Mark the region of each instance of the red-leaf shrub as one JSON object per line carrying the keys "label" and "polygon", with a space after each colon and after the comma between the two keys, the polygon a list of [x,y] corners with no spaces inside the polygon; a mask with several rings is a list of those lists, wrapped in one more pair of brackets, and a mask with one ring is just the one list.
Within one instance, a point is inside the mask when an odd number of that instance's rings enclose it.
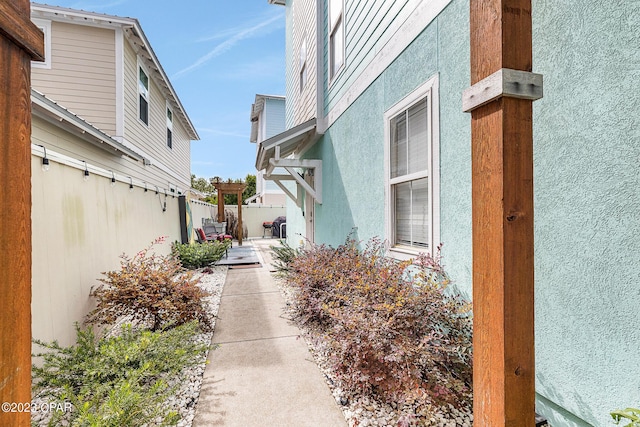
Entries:
{"label": "red-leaf shrub", "polygon": [[337,248],[314,246],[301,250],[292,262],[286,277],[294,290],[294,307],[298,320],[323,334],[330,348],[333,365],[340,384],[344,389],[377,395],[387,402],[417,402],[427,404],[452,404],[458,407],[468,406],[471,401],[472,361],[472,326],[470,314],[470,304],[447,288],[449,280],[441,264],[440,247],[435,257],[420,255],[414,260],[402,262],[386,257],[383,243],[375,239],[370,241],[364,250],[359,250],[355,240],[347,239],[345,243]]}
{"label": "red-leaf shrub", "polygon": [[154,245],[164,242],[162,236],[132,258],[121,254],[121,269],[103,273],[107,278],[98,279],[103,283],[90,294],[97,299],[97,307],[87,315],[87,322],[98,324],[113,324],[122,316],[129,316],[132,321],[149,323],[153,331],[164,328],[177,326],[194,320],[198,321],[201,329],[205,331],[211,330],[212,322],[203,299],[210,295],[197,285],[200,280],[193,278],[193,272],[184,270],[175,255],[162,256],[149,252]]}

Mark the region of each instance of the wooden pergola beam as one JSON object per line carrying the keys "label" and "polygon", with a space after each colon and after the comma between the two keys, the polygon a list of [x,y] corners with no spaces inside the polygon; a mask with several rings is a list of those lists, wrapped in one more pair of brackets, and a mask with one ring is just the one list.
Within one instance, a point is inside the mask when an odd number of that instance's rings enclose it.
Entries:
{"label": "wooden pergola beam", "polygon": [[[0,2],[0,182],[4,183],[0,197],[0,402],[15,403],[14,409],[19,409],[31,401],[31,162],[31,114],[30,83],[31,60],[42,60],[44,56],[44,36],[30,20],[30,4],[28,0],[14,0]],[[5,411],[0,409],[0,426],[30,426],[30,413],[25,411]]]}
{"label": "wooden pergola beam", "polygon": [[218,222],[224,222],[224,194],[236,194],[238,202],[238,235],[237,237],[239,246],[242,246],[243,235],[242,212],[242,194],[246,187],[246,183],[221,182],[217,181],[213,183],[213,184],[217,191],[218,195]]}
{"label": "wooden pergola beam", "polygon": [[[535,426],[534,294],[533,171],[532,100],[541,97],[541,79],[532,78],[532,45],[531,0],[470,0],[471,84],[478,88],[492,79],[504,86],[504,78],[495,79],[498,74],[512,75],[507,69],[528,77],[515,86],[525,86],[539,81],[540,96],[530,95],[537,90],[525,90],[523,97],[503,88],[497,88],[500,94],[492,99],[480,100],[468,109],[472,115],[472,184],[474,355],[474,427]],[[472,98],[473,87],[464,93]]]}

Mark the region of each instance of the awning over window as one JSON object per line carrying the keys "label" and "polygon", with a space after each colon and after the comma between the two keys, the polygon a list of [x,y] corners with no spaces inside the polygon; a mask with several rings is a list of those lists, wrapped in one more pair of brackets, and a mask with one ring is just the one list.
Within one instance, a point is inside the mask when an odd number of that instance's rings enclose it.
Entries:
{"label": "awning over window", "polygon": [[[260,143],[256,160],[256,170],[265,170],[264,178],[273,181],[300,207],[302,203],[301,195],[303,190],[318,203],[322,204],[322,160],[292,158],[302,154],[317,141],[319,136],[316,131],[316,119],[314,118]],[[295,196],[281,181],[296,181],[297,193]],[[286,171],[286,174],[273,174],[275,168]],[[303,169],[303,174],[299,173],[296,169]]]}
{"label": "awning over window", "polygon": [[316,124],[316,119],[314,118],[284,132],[274,136],[261,142],[256,159],[256,170],[263,170],[267,168],[269,164],[269,159],[274,157],[278,148],[280,158],[285,158],[298,151],[305,146],[310,145],[315,142]]}

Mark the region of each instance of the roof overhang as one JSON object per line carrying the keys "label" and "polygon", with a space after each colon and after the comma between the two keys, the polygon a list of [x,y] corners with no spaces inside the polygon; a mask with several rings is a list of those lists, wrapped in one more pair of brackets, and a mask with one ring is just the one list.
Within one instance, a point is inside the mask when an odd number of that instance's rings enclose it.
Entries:
{"label": "roof overhang", "polygon": [[316,117],[310,120],[261,142],[258,151],[256,159],[256,170],[263,170],[269,167],[270,159],[279,158],[286,158],[295,153],[299,154],[315,143],[319,136],[316,131]]}
{"label": "roof overhang", "polygon": [[136,161],[144,160],[144,157],[138,154],[80,117],[32,88],[31,93],[32,110],[34,115],[56,125],[104,150],[116,155],[121,155],[126,156]]}
{"label": "roof overhang", "polygon": [[142,57],[147,67],[151,72],[155,82],[162,91],[174,110],[174,115],[181,120],[190,139],[195,141],[200,139],[195,127],[188,116],[167,75],[162,67],[137,19],[104,14],[38,3],[31,3],[31,17],[103,28],[122,28],[123,32],[138,55]]}

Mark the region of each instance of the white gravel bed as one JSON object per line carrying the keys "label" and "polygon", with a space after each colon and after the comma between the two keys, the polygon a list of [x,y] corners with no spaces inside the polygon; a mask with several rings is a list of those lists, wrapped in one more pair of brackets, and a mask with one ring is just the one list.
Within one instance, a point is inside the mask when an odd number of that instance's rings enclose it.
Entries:
{"label": "white gravel bed", "polygon": [[[177,427],[191,427],[195,416],[196,407],[199,396],[208,353],[199,357],[198,363],[183,370],[180,376],[169,382],[170,387],[178,385],[176,393],[167,400],[166,407],[178,411],[181,417]],[[211,295],[205,299],[209,306],[209,310],[212,315],[212,331],[215,326],[215,322],[225,281],[228,268],[224,266],[215,266],[198,271],[196,275],[200,280],[199,286]],[[51,412],[31,412],[32,426],[46,427],[50,418]],[[208,345],[211,343],[213,332],[200,333],[195,337],[198,342]],[[40,407],[48,402],[42,398],[34,397],[31,407]],[[126,322],[127,319],[122,319],[118,324]]]}
{"label": "white gravel bed", "polygon": [[[179,427],[191,427],[195,416],[197,402],[199,397],[203,376],[205,370],[208,353],[201,356],[198,361],[198,364],[184,369],[181,376],[177,380],[182,381],[174,396],[168,399],[167,405],[180,413],[181,418],[177,425]],[[204,270],[211,273],[198,273],[200,280],[199,286],[211,295],[205,299],[209,305],[212,316],[212,332],[198,334],[196,338],[198,342],[209,345],[211,343],[222,292],[228,269],[226,266],[215,266]]]}
{"label": "white gravel bed", "polygon": [[[429,408],[430,418],[419,422],[411,415],[416,413],[416,407],[410,404],[388,404],[377,400],[373,397],[361,394],[348,394],[339,388],[334,381],[335,376],[329,362],[330,355],[322,338],[302,325],[298,325],[318,367],[325,376],[326,381],[337,403],[342,410],[349,427],[401,427],[418,426],[441,427],[471,427],[473,423],[473,415],[471,411],[461,411],[452,406],[442,407],[433,406]],[[276,277],[276,281],[288,306],[293,303],[292,290],[284,279]]]}

